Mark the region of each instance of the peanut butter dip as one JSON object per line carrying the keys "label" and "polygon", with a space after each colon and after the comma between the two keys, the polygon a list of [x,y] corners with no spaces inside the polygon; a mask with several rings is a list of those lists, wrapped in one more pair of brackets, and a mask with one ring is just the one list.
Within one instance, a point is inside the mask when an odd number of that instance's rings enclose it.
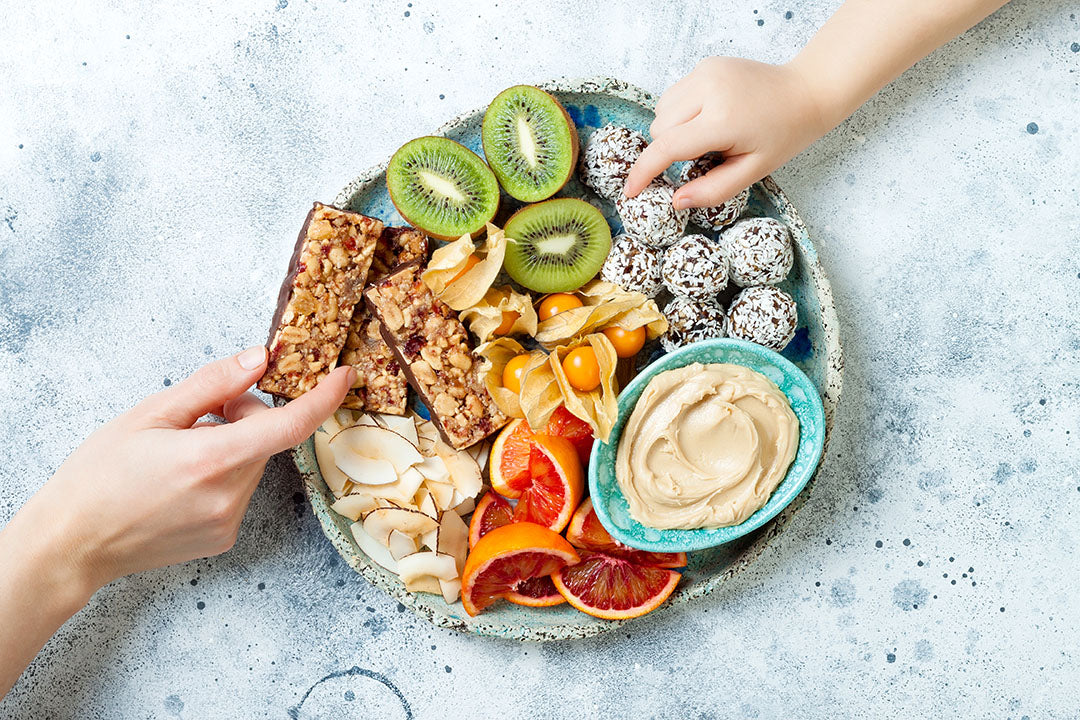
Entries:
{"label": "peanut butter dip", "polygon": [[648,383],[623,430],[616,459],[616,479],[629,505],[630,515],[641,524],[658,529],[698,529],[737,525],[764,506],[795,458],[799,436],[799,422],[783,392],[763,374],[737,364],[696,364],[660,373]]}

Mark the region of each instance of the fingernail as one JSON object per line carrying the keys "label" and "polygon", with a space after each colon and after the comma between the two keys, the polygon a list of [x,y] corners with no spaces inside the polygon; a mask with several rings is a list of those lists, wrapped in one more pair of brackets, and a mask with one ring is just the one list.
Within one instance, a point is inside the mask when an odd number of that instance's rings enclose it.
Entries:
{"label": "fingernail", "polygon": [[266,354],[266,348],[260,345],[248,349],[244,351],[237,356],[237,360],[240,366],[245,370],[252,370],[261,366],[265,360]]}
{"label": "fingernail", "polygon": [[680,210],[685,209],[690,207],[691,203],[691,199],[684,196],[674,198],[673,205],[676,210]]}
{"label": "fingernail", "polygon": [[348,366],[348,371],[346,375],[347,383],[350,389],[356,381],[358,376],[356,370],[352,366]]}

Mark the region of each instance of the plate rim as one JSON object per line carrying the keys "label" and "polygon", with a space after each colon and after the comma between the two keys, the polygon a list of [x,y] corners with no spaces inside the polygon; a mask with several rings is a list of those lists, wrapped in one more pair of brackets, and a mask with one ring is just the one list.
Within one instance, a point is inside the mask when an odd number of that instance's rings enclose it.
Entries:
{"label": "plate rim", "polygon": [[[790,229],[800,252],[804,254],[820,307],[825,349],[826,371],[822,401],[825,417],[825,434],[821,462],[805,486],[787,506],[758,530],[759,536],[723,571],[687,589],[648,615],[654,618],[684,604],[713,593],[725,586],[727,581],[759,558],[768,544],[803,506],[825,463],[835,412],[842,392],[844,359],[832,289],[803,221],[787,196],[770,175],[755,184],[769,199]],[[435,609],[420,602],[414,594],[406,592],[399,582],[358,552],[342,552],[351,544],[336,525],[318,512],[315,498],[324,494],[326,487],[314,461],[314,446],[311,437],[290,452],[302,480],[305,496],[327,539],[346,563],[373,585],[435,626],[501,639],[543,642],[586,638],[614,630],[625,624],[626,620],[605,621],[582,615],[581,625],[532,626],[484,621],[483,616],[469,621],[438,614]],[[639,105],[651,111],[655,110],[656,96],[641,88],[613,77],[551,78],[536,85],[543,90],[567,93],[594,93],[611,95]],[[334,205],[343,207],[357,191],[386,170],[388,158],[383,162],[369,167],[360,173],[335,196]],[[462,112],[440,126],[433,134],[444,135],[485,110],[483,106]],[[310,461],[316,471],[304,471],[304,465]]]}

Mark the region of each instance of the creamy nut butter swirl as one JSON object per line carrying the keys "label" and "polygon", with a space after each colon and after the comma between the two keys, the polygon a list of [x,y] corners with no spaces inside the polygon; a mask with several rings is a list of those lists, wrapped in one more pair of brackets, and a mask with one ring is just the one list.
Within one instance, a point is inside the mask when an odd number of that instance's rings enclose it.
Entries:
{"label": "creamy nut butter swirl", "polygon": [[739,524],[763,506],[784,477],[797,452],[800,424],[783,392],[763,374],[737,364],[695,364],[658,374],[648,383],[624,428],[617,455],[616,479],[629,504],[630,515],[641,524],[659,529],[714,528]]}

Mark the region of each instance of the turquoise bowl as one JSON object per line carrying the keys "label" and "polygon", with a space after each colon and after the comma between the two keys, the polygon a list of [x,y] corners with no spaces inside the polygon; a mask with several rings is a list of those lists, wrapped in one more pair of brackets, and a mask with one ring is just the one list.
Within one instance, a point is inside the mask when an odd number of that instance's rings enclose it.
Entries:
{"label": "turquoise bowl", "polygon": [[[658,552],[688,552],[719,546],[737,539],[759,528],[776,516],[795,499],[811,479],[821,459],[825,443],[826,427],[824,407],[818,389],[806,374],[782,355],[756,344],[741,340],[726,338],[693,343],[661,357],[641,371],[621,392],[618,399],[618,418],[608,443],[595,443],[589,465],[589,486],[594,508],[602,524],[615,539],[634,548]],[[760,373],[776,384],[787,397],[799,421],[800,429],[797,454],[785,477],[762,508],[738,525],[711,529],[672,529],[660,530],[643,525],[630,516],[627,501],[616,480],[616,459],[622,431],[641,395],[650,381],[660,373],[693,364],[728,363],[747,367]]]}

